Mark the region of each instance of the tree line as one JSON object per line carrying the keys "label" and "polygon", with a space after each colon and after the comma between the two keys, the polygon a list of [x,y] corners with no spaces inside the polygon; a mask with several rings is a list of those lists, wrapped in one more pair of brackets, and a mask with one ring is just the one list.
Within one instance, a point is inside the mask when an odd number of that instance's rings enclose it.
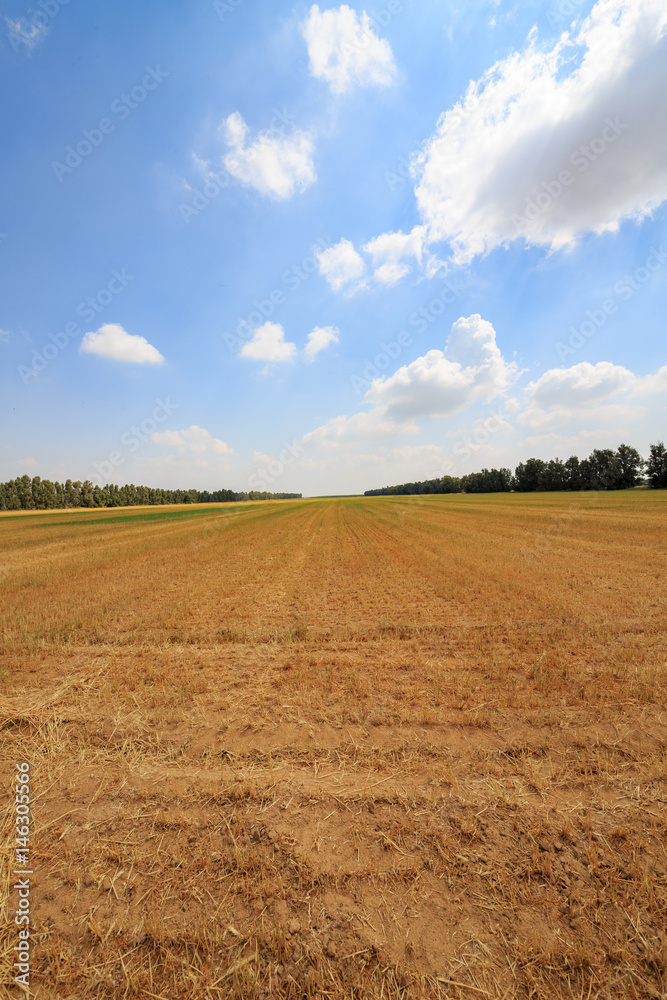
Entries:
{"label": "tree line", "polygon": [[26,475],[0,484],[0,510],[16,510],[117,507],[143,505],[218,503],[254,500],[277,500],[302,498],[300,493],[239,492],[223,489],[211,492],[194,489],[184,490],[167,490],[129,484],[121,486],[110,484],[102,487],[89,481],[73,481],[69,479],[64,483]]}
{"label": "tree line", "polygon": [[662,489],[667,488],[667,450],[662,442],[650,446],[649,458],[645,460],[636,449],[622,443],[615,451],[609,449],[595,449],[588,458],[583,459],[573,456],[564,461],[558,458],[548,461],[532,458],[518,465],[513,474],[509,468],[487,469],[460,477],[445,476],[434,479],[365,491],[365,496],[464,493],[605,490],[627,489],[644,484],[651,488]]}

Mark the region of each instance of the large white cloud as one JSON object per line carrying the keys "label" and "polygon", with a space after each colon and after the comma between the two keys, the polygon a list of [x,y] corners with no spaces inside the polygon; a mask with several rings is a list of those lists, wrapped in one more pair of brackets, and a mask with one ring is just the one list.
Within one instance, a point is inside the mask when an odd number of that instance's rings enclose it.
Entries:
{"label": "large white cloud", "polygon": [[541,47],[534,31],[525,49],[498,62],[479,81],[471,83],[462,102],[441,116],[435,135],[415,161],[416,195],[422,219],[429,229],[429,240],[448,240],[461,261],[522,237],[532,244],[554,249],[572,245],[582,233],[615,231],[623,219],[641,219],[667,199],[667,6],[663,0],[600,0],[582,24],[565,33],[551,50]]}
{"label": "large white cloud", "polygon": [[505,361],[496,342],[494,327],[477,313],[467,318],[460,318],[453,325],[444,351],[433,350],[400,369],[392,376],[375,380],[366,394],[366,400],[376,406],[384,406],[387,417],[401,421],[421,416],[448,416],[469,406],[480,399],[490,400],[506,391],[516,379],[518,372],[516,364]]}
{"label": "large white cloud", "polygon": [[557,405],[566,407],[588,405],[608,398],[618,393],[633,388],[637,380],[636,376],[626,368],[609,362],[599,362],[594,365],[588,362],[583,362],[568,368],[551,369],[534,382],[529,383],[526,390],[532,401],[539,406],[544,407]]}
{"label": "large white cloud", "polygon": [[366,271],[366,264],[349,240],[343,238],[338,244],[316,253],[320,275],[324,276],[333,291],[352,291],[360,287],[360,282]]}
{"label": "large white cloud", "polygon": [[296,354],[296,344],[285,341],[285,333],[282,325],[268,321],[256,329],[251,340],[244,344],[240,352],[241,357],[272,362],[283,362],[291,360]]}
{"label": "large white cloud", "polygon": [[360,16],[344,3],[339,8],[321,11],[317,5],[312,6],[308,17],[300,27],[307,43],[311,72],[315,77],[328,83],[333,93],[340,94],[348,91],[355,85],[366,86],[370,85],[385,86],[394,81],[396,70],[392,51],[388,42],[375,34],[368,16],[364,11]]}
{"label": "large white cloud", "polygon": [[379,440],[401,434],[418,432],[417,417],[448,417],[482,400],[489,401],[505,393],[519,375],[516,365],[505,361],[496,342],[495,330],[491,324],[476,314],[466,318],[461,318],[454,323],[444,351],[434,350],[397,370],[391,377],[373,380],[364,399],[372,408],[349,416],[335,417],[305,436],[302,443],[338,445],[345,443]]}
{"label": "large white cloud", "polygon": [[260,194],[280,199],[287,199],[297,192],[305,190],[316,178],[313,160],[314,142],[308,133],[295,130],[288,137],[278,134],[260,135],[251,143],[248,138],[248,127],[239,112],[234,112],[225,120],[223,132],[230,149],[224,158],[224,165],[227,171],[245,185],[255,188]]}
{"label": "large white cloud", "polygon": [[142,336],[130,334],[119,324],[108,323],[101,326],[98,331],[85,333],[80,347],[80,351],[123,362],[139,364],[160,364],[165,360],[161,353]]}
{"label": "large white cloud", "polygon": [[574,420],[594,416],[596,420],[626,417],[632,418],[642,411],[636,406],[650,396],[667,393],[667,365],[655,373],[640,377],[625,367],[602,361],[595,364],[583,362],[568,368],[551,369],[525,387],[527,406],[519,417],[520,423],[532,428],[564,426]]}

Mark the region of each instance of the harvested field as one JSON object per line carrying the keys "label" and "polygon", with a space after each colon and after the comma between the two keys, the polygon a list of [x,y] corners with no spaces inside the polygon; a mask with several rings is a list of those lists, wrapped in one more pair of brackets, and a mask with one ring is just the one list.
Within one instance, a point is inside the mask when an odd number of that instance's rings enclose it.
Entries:
{"label": "harvested field", "polygon": [[14,976],[14,768],[29,761],[32,779],[31,899],[32,995],[41,998],[409,997],[458,998],[655,998],[667,995],[667,494],[636,490],[623,493],[361,498],[0,516],[0,569],[3,611],[0,749],[4,794],[1,974],[3,995],[19,996]]}

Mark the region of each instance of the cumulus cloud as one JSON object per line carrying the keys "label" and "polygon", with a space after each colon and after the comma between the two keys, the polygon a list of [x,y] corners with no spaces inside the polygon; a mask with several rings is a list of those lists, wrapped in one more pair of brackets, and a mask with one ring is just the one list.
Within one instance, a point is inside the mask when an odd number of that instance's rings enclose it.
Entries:
{"label": "cumulus cloud", "polygon": [[536,381],[530,382],[524,390],[528,405],[519,418],[521,423],[533,429],[563,425],[587,413],[594,412],[596,418],[619,419],[624,416],[630,418],[638,414],[639,410],[631,405],[633,401],[667,392],[667,365],[655,373],[640,377],[625,367],[602,361],[595,364],[583,362],[568,368],[558,368],[547,371]]}
{"label": "cumulus cloud", "polygon": [[387,417],[400,421],[421,416],[449,416],[467,407],[480,399],[490,400],[506,391],[516,379],[519,373],[516,365],[505,361],[496,342],[496,334],[492,325],[477,313],[467,318],[460,318],[453,325],[444,351],[432,350],[408,365],[401,367],[393,376],[374,380],[366,395],[366,401],[383,408]]}
{"label": "cumulus cloud", "polygon": [[657,373],[648,375],[640,380],[634,391],[634,395],[645,395],[667,393],[667,365],[659,369]]}
{"label": "cumulus cloud", "polygon": [[338,328],[332,326],[322,327],[317,326],[309,334],[304,352],[306,363],[312,363],[319,352],[325,349],[331,344],[339,342],[339,332]]}
{"label": "cumulus cloud", "polygon": [[138,364],[161,364],[165,360],[161,353],[142,336],[130,334],[119,324],[108,323],[101,326],[98,331],[85,333],[80,347],[80,351],[123,362]]}
{"label": "cumulus cloud", "polygon": [[191,425],[190,427],[179,431],[154,432],[150,437],[155,443],[174,446],[180,454],[189,453],[202,456],[207,455],[215,456],[226,455],[234,455],[234,450],[222,440],[214,438],[208,430],[197,425]]}
{"label": "cumulus cloud", "polygon": [[409,233],[405,234],[401,231],[382,234],[365,244],[362,249],[371,255],[374,268],[374,278],[383,285],[392,285],[411,271],[411,267],[406,259],[414,258],[421,264],[425,230],[423,226],[417,226]]}
{"label": "cumulus cloud", "polygon": [[240,356],[256,360],[275,362],[285,362],[291,360],[296,354],[296,344],[285,341],[285,333],[283,327],[279,324],[268,321],[255,330],[252,339],[243,346],[240,352]]}
{"label": "cumulus cloud", "polygon": [[230,149],[224,158],[224,165],[227,171],[244,185],[255,188],[260,194],[279,199],[287,199],[297,192],[303,192],[316,178],[313,160],[314,143],[309,134],[294,129],[289,137],[276,133],[262,134],[253,141],[248,140],[248,127],[239,112],[234,112],[226,119],[223,129],[224,136]]}
{"label": "cumulus cloud", "polygon": [[476,314],[466,318],[461,318],[454,323],[444,351],[434,350],[397,370],[392,376],[373,380],[364,401],[371,406],[371,411],[333,418],[305,436],[302,443],[337,445],[358,441],[379,440],[401,434],[418,432],[417,417],[448,417],[483,399],[489,401],[506,392],[520,374],[516,365],[505,361],[497,345],[495,330],[491,324]]}
{"label": "cumulus cloud", "polygon": [[316,253],[317,260],[320,274],[325,277],[331,289],[335,291],[352,291],[360,287],[360,282],[366,272],[366,264],[349,240],[343,238],[338,244]]}
{"label": "cumulus cloud", "polygon": [[354,86],[387,86],[395,79],[396,69],[391,47],[386,40],[378,38],[374,32],[368,15],[364,12],[360,16],[344,3],[339,8],[320,11],[318,5],[312,5],[308,18],[300,26],[308,48],[311,74],[328,84],[333,93],[340,94],[347,92]]}
{"label": "cumulus cloud", "polygon": [[609,362],[599,362],[595,364],[583,362],[571,367],[549,370],[536,381],[528,384],[526,391],[532,402],[541,407],[558,405],[563,407],[590,405],[634,387],[637,380],[635,375],[627,369]]}
{"label": "cumulus cloud", "polygon": [[533,30],[525,49],[498,62],[479,81],[471,83],[463,100],[440,117],[436,133],[414,163],[417,203],[431,241],[449,241],[459,262],[520,238],[551,250],[573,245],[582,234],[616,231],[623,219],[641,220],[667,199],[667,145],[663,140],[667,126],[667,8],[662,0],[598,0],[589,17],[563,34],[552,48],[541,47]]}

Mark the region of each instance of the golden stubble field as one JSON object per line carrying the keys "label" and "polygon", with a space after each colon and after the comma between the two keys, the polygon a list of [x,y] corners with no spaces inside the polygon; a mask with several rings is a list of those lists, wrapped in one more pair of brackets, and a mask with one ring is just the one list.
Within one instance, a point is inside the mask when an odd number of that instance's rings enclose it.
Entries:
{"label": "golden stubble field", "polygon": [[5,996],[21,995],[12,983],[17,895],[12,885],[15,762],[30,762],[33,790],[31,995],[41,998],[404,997],[641,998],[667,996],[667,641],[667,494],[636,491],[618,494],[348,498],[272,503],[0,515],[2,617],[0,747],[4,794],[1,980]]}

